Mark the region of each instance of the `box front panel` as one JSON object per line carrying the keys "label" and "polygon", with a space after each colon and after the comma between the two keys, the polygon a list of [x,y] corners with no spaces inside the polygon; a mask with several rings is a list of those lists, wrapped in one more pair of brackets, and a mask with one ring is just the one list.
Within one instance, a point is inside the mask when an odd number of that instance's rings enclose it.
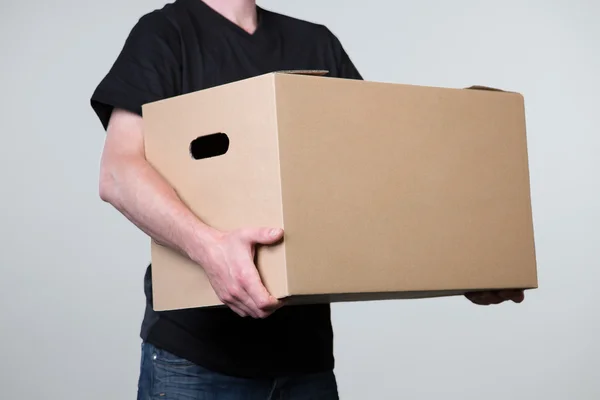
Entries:
{"label": "box front panel", "polygon": [[[229,230],[247,227],[279,227],[283,226],[281,206],[279,166],[274,107],[273,76],[263,76],[194,93],[144,106],[144,120],[146,155],[148,160],[173,187],[182,200],[202,221],[220,230]],[[217,304],[218,300],[200,267],[184,257],[166,248],[153,243],[152,248],[155,308],[160,309],[183,308]],[[266,285],[276,296],[286,294],[283,247],[272,247],[259,250],[259,262]]]}
{"label": "box front panel", "polygon": [[336,79],[281,75],[276,79],[287,259],[290,291],[295,294],[450,290],[537,286],[523,99],[516,94],[383,84]]}

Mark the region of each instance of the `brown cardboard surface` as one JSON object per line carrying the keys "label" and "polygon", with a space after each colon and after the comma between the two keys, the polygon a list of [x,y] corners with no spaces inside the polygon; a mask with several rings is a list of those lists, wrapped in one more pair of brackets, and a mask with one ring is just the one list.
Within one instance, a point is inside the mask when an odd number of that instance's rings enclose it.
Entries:
{"label": "brown cardboard surface", "polygon": [[[454,295],[473,290],[538,287],[531,210],[524,102],[521,95],[477,86],[471,90],[427,87],[329,78],[312,73],[280,73],[269,74],[145,105],[143,109],[147,160],[171,183],[184,202],[205,222],[219,229],[268,226],[285,228],[285,240],[277,246],[259,248],[257,265],[268,289],[277,297],[290,297],[292,302],[329,302]],[[154,305],[158,311],[220,304],[200,266],[164,247],[152,242]],[[190,156],[190,144],[200,136],[223,133],[229,143],[224,154],[199,161]]]}

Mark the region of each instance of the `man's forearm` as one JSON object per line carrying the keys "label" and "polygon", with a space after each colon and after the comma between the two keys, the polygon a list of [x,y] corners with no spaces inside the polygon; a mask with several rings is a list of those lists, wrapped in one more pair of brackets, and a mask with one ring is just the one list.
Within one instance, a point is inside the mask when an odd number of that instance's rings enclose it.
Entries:
{"label": "man's forearm", "polygon": [[103,200],[111,204],[139,228],[156,241],[181,253],[197,262],[201,262],[204,257],[211,242],[215,240],[219,232],[203,223],[181,201],[173,189],[154,169],[146,160],[140,157],[129,156],[110,161],[110,167],[106,167],[102,172],[100,183],[100,195]]}

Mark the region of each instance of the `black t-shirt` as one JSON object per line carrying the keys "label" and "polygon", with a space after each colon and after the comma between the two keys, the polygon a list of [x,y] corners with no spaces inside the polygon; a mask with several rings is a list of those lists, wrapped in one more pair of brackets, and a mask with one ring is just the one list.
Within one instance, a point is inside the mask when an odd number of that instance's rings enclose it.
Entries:
{"label": "black t-shirt", "polygon": [[[362,79],[337,38],[324,26],[292,18],[257,7],[259,28],[251,35],[199,0],[177,0],[162,8],[144,15],[133,28],[113,66],[91,96],[91,104],[106,129],[113,108],[122,108],[141,115],[142,104],[280,70],[329,70],[329,76],[352,79]],[[147,305],[141,331],[142,339],[211,370],[235,376],[263,378],[330,370],[334,367],[333,338],[329,304],[284,307],[265,320],[242,318],[228,309],[189,309],[155,313],[152,307],[151,265],[143,278]]]}

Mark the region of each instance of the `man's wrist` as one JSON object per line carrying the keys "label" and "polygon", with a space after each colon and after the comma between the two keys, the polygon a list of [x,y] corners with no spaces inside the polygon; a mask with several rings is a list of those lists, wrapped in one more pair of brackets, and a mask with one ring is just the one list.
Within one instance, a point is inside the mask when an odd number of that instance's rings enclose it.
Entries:
{"label": "man's wrist", "polygon": [[223,232],[204,224],[200,223],[192,229],[192,234],[186,237],[187,241],[185,248],[186,255],[193,261],[201,265],[203,265],[207,263],[210,257],[210,255],[215,246],[223,235]]}

